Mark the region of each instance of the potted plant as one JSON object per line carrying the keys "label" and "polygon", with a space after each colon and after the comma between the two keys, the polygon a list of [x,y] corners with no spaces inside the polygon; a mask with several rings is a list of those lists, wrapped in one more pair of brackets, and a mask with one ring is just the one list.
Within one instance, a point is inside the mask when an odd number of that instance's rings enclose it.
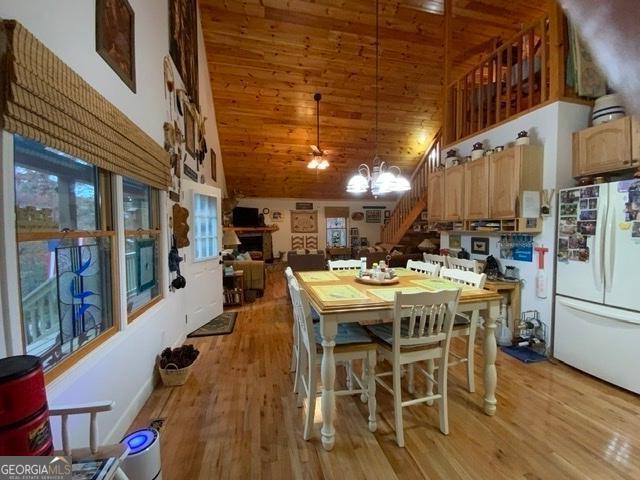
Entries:
{"label": "potted plant", "polygon": [[169,348],[165,348],[161,353],[157,362],[161,378],[165,386],[179,386],[184,384],[187,380],[194,364],[199,355],[199,351],[191,344],[187,344],[173,349]]}

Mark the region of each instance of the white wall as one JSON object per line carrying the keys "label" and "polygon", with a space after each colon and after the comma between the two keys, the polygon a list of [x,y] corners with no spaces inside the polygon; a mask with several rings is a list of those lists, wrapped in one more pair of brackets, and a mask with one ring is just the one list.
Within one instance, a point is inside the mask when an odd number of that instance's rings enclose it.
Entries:
{"label": "white wall", "polygon": [[[324,213],[324,207],[329,206],[349,207],[351,213],[358,211],[364,212],[363,206],[367,205],[376,206],[383,206],[391,211],[395,205],[396,201],[366,200],[324,200],[281,198],[263,198],[252,197],[240,199],[239,203],[240,207],[256,207],[261,211],[265,207],[271,210],[279,210],[283,212],[283,221],[278,223],[272,222],[267,215],[264,222],[268,224],[275,223],[280,229],[272,234],[274,255],[281,251],[288,252],[291,248],[291,220],[290,211],[295,209],[296,202],[313,202],[313,210],[318,210],[318,248],[323,250],[326,246],[326,219]],[[349,218],[349,228],[358,227],[360,237],[367,237],[370,245],[380,241],[380,231],[382,224],[366,223],[365,218],[361,221],[355,221]]]}
{"label": "white wall", "polygon": [[[163,144],[163,124],[170,113],[164,90],[163,59],[168,53],[168,6],[166,0],[129,0],[135,14],[135,34],[137,93],[132,92],[95,51],[95,1],[85,0],[5,0],[0,3],[0,17],[19,21],[66,63],[159,143]],[[167,292],[165,299],[127,326],[125,320],[121,331],[48,385],[47,391],[50,405],[75,403],[108,399],[116,402],[115,411],[99,415],[100,437],[108,442],[119,441],[152,390],[155,357],[164,346],[182,343],[185,335],[185,290],[174,293]],[[209,79],[202,31],[199,29],[199,95],[202,112],[207,118],[206,132],[208,146],[218,152],[218,182],[214,184],[210,179],[208,156],[203,171],[207,182],[225,189],[225,182]],[[78,445],[87,445],[86,419],[72,424],[72,442]],[[166,241],[167,209],[164,208],[161,259],[166,259],[167,248]],[[3,321],[19,327],[20,319],[4,317]],[[166,267],[161,283],[166,288],[169,280]],[[14,281],[18,273],[14,271],[6,276]],[[5,228],[11,223],[5,219]],[[3,344],[0,353],[6,351]]]}
{"label": "white wall", "polygon": [[[591,108],[587,106],[564,102],[557,102],[536,110],[474,137],[453,145],[444,150],[455,148],[460,156],[469,155],[474,142],[483,142],[485,149],[501,145],[509,146],[514,143],[517,132],[528,129],[532,144],[544,145],[543,188],[556,190],[574,185],[571,177],[572,147],[571,133],[587,127]],[[552,285],[555,267],[556,210],[555,198],[551,208],[553,216],[543,219],[543,233],[534,237],[534,243],[543,245],[550,249],[545,258],[545,267],[549,283],[549,296],[545,299],[537,298],[535,291],[535,278],[537,270],[537,255],[535,251],[532,263],[500,259],[498,244],[499,236],[490,236],[490,253],[500,262],[501,266],[512,265],[518,267],[524,283],[522,291],[522,310],[538,310],[542,321],[550,328],[552,320]],[[471,247],[471,236],[484,237],[489,236],[479,231],[476,235],[462,235],[462,246],[469,251]],[[441,248],[449,248],[449,235],[444,232],[441,236]],[[471,255],[482,260],[484,256]]]}

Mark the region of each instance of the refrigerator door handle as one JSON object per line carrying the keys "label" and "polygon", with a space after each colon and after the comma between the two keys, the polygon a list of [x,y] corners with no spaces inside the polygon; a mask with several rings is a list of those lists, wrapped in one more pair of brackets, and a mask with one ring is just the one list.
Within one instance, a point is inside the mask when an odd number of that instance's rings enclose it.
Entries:
{"label": "refrigerator door handle", "polygon": [[636,313],[595,304],[590,304],[576,301],[566,298],[558,298],[558,302],[567,307],[574,310],[617,321],[629,324],[640,326],[640,315]]}
{"label": "refrigerator door handle", "polygon": [[607,223],[608,209],[607,202],[601,200],[599,203],[598,214],[602,226],[596,233],[594,240],[592,267],[595,284],[598,290],[603,290],[604,276],[603,265],[604,245],[604,241]]}
{"label": "refrigerator door handle", "polygon": [[610,292],[612,288],[615,253],[615,246],[616,242],[615,233],[615,222],[614,203],[609,199],[610,204],[607,209],[605,230],[606,230],[605,239],[606,247],[604,250],[604,266],[605,288],[607,292]]}

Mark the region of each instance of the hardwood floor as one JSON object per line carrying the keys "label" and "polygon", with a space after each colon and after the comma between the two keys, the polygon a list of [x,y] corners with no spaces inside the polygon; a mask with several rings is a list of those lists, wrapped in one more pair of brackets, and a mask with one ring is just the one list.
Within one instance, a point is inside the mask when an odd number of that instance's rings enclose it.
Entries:
{"label": "hardwood floor", "polygon": [[[303,409],[296,407],[289,370],[291,334],[291,316],[282,273],[269,274],[266,296],[240,310],[233,335],[192,339],[202,353],[187,385],[178,388],[157,387],[131,428],[147,425],[152,418],[167,418],[162,431],[163,478],[170,480],[193,479],[357,479],[604,479],[640,479],[640,397],[617,389],[554,361],[527,365],[498,352],[498,414],[491,418],[482,413],[481,347],[478,341],[476,350],[477,394],[467,393],[464,364],[452,368],[449,383],[449,408],[450,436],[439,433],[437,408],[420,405],[404,409],[406,449],[396,447],[391,396],[378,388],[378,432],[370,433],[367,427],[367,407],[356,397],[337,397],[337,439],[334,451],[326,452],[321,447],[319,407],[313,438],[308,442],[302,441]],[[418,393],[424,385],[417,383]]]}

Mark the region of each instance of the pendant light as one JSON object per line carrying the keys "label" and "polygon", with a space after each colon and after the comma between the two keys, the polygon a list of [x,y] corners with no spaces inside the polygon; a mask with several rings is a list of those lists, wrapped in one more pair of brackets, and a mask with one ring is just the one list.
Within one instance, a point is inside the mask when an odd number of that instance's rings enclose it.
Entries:
{"label": "pendant light", "polygon": [[376,0],[376,31],[375,54],[376,59],[375,70],[375,152],[372,168],[365,164],[361,164],[358,168],[358,173],[351,177],[347,185],[346,192],[355,194],[364,193],[370,190],[374,197],[388,193],[395,192],[402,192],[410,190],[411,186],[409,182],[401,173],[400,167],[394,166],[387,166],[385,162],[380,160],[378,152],[379,108],[379,89],[378,85],[379,79],[379,0]]}
{"label": "pendant light", "polygon": [[312,169],[319,170],[323,170],[328,169],[329,163],[324,156],[324,152],[320,148],[320,134],[319,111],[319,104],[322,97],[321,93],[314,93],[314,99],[316,102],[317,138],[317,144],[311,146],[312,154],[312,159],[307,163],[307,168]]}

